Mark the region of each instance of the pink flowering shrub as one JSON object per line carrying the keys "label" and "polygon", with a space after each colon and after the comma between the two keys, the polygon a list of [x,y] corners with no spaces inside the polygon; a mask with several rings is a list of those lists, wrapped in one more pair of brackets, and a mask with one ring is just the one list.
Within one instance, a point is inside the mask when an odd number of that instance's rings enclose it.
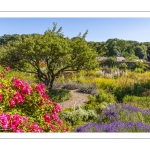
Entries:
{"label": "pink flowering shrub", "polygon": [[57,103],[50,101],[50,97],[46,94],[46,90],[45,86],[42,82],[36,85],[29,85],[28,83],[16,78],[7,78],[7,72],[11,69],[8,65],[0,75],[0,132],[64,132],[68,131],[68,130],[61,120],[57,114],[62,111],[60,107]]}

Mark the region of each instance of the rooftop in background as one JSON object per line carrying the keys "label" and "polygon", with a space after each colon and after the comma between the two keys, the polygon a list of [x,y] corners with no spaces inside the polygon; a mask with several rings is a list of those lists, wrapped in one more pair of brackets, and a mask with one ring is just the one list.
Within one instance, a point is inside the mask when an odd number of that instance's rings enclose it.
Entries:
{"label": "rooftop in background", "polygon": [[[102,61],[108,59],[108,57],[96,57],[97,61]],[[116,57],[117,62],[121,62],[126,60],[125,59],[124,57]]]}
{"label": "rooftop in background", "polygon": [[125,61],[125,58],[123,57],[116,57],[118,63],[119,62]]}

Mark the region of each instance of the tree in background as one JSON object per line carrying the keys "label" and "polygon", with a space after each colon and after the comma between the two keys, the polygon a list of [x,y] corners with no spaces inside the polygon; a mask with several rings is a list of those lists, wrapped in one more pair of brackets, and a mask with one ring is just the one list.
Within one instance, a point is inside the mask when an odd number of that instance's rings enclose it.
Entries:
{"label": "tree in background", "polygon": [[135,49],[135,55],[139,57],[141,59],[146,59],[146,55],[147,47],[144,45],[140,45],[142,46],[136,46]]}
{"label": "tree in background", "polygon": [[102,61],[101,64],[103,66],[107,66],[111,68],[115,67],[117,63],[117,61],[115,57],[110,57],[107,59]]}
{"label": "tree in background", "polygon": [[95,50],[88,46],[87,42],[85,40],[86,35],[88,31],[85,32],[82,37],[77,37],[73,39],[65,38],[63,34],[62,33],[62,27],[60,27],[57,31],[57,24],[55,23],[53,24],[53,28],[52,30],[48,29],[43,35],[38,34],[34,34],[30,35],[24,37],[22,41],[14,41],[12,45],[7,44],[7,52],[1,60],[1,64],[4,65],[9,65],[10,67],[20,71],[37,74],[39,80],[45,83],[45,84],[48,88],[52,89],[54,80],[55,80],[56,76],[63,72],[67,69],[72,69],[78,71],[83,69],[87,69],[89,70],[96,66],[96,58],[97,54]]}

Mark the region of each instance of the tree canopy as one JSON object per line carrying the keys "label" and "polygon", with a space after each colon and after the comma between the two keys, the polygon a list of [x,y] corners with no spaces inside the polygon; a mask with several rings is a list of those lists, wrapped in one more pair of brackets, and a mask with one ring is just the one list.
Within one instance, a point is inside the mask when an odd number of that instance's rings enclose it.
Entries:
{"label": "tree canopy", "polygon": [[58,28],[58,31],[57,28],[57,24],[55,23],[53,24],[53,28],[51,31],[50,29],[46,30],[44,34],[33,34],[26,36],[24,36],[24,38],[20,40],[8,42],[6,47],[7,51],[1,60],[1,64],[5,65],[9,65],[12,68],[16,69],[20,71],[28,72],[37,74],[38,77],[40,81],[44,82],[47,87],[51,89],[53,87],[53,83],[55,79],[59,74],[67,69],[72,69],[78,71],[83,69],[87,69],[89,70],[93,68],[96,64],[96,58],[97,54],[95,50],[90,47],[85,40],[86,35],[87,31],[83,35],[82,37],[78,37],[71,39],[67,37],[64,37],[63,33],[62,32],[62,27]]}
{"label": "tree canopy", "polygon": [[103,56],[112,57],[122,56],[130,59],[132,58],[133,59],[137,58],[142,59],[146,59],[147,55],[146,53],[147,49],[147,45],[148,47],[150,44],[150,42],[141,42],[125,40],[115,38],[113,39],[109,39],[105,42],[88,42],[88,45],[91,46],[98,52],[99,56]]}

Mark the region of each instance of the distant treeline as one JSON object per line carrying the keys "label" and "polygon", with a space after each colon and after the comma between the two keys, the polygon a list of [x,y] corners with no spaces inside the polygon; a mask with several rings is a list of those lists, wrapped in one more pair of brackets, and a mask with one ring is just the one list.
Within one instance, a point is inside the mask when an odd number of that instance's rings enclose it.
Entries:
{"label": "distant treeline", "polygon": [[[115,38],[113,39],[109,39],[105,42],[98,42],[90,41],[92,42],[87,42],[89,46],[93,48],[98,52],[99,56],[104,56],[111,57],[122,56],[126,58],[127,60],[140,59],[147,59],[147,46],[150,46],[150,42],[140,42],[128,40],[124,40]],[[8,44],[13,44],[13,41],[23,42],[24,38],[30,36],[31,34],[21,34],[23,35],[15,34],[11,35],[7,34],[4,34],[4,35],[0,37],[0,46],[4,46]],[[32,34],[34,37],[34,35],[38,35],[36,34]]]}
{"label": "distant treeline", "polygon": [[149,46],[150,44],[150,42],[139,42],[135,41],[125,40],[115,38],[113,39],[109,39],[105,42],[88,42],[88,44],[94,48],[98,53],[101,56],[106,56],[111,57],[122,56],[129,60],[138,59],[147,59],[147,46]]}

